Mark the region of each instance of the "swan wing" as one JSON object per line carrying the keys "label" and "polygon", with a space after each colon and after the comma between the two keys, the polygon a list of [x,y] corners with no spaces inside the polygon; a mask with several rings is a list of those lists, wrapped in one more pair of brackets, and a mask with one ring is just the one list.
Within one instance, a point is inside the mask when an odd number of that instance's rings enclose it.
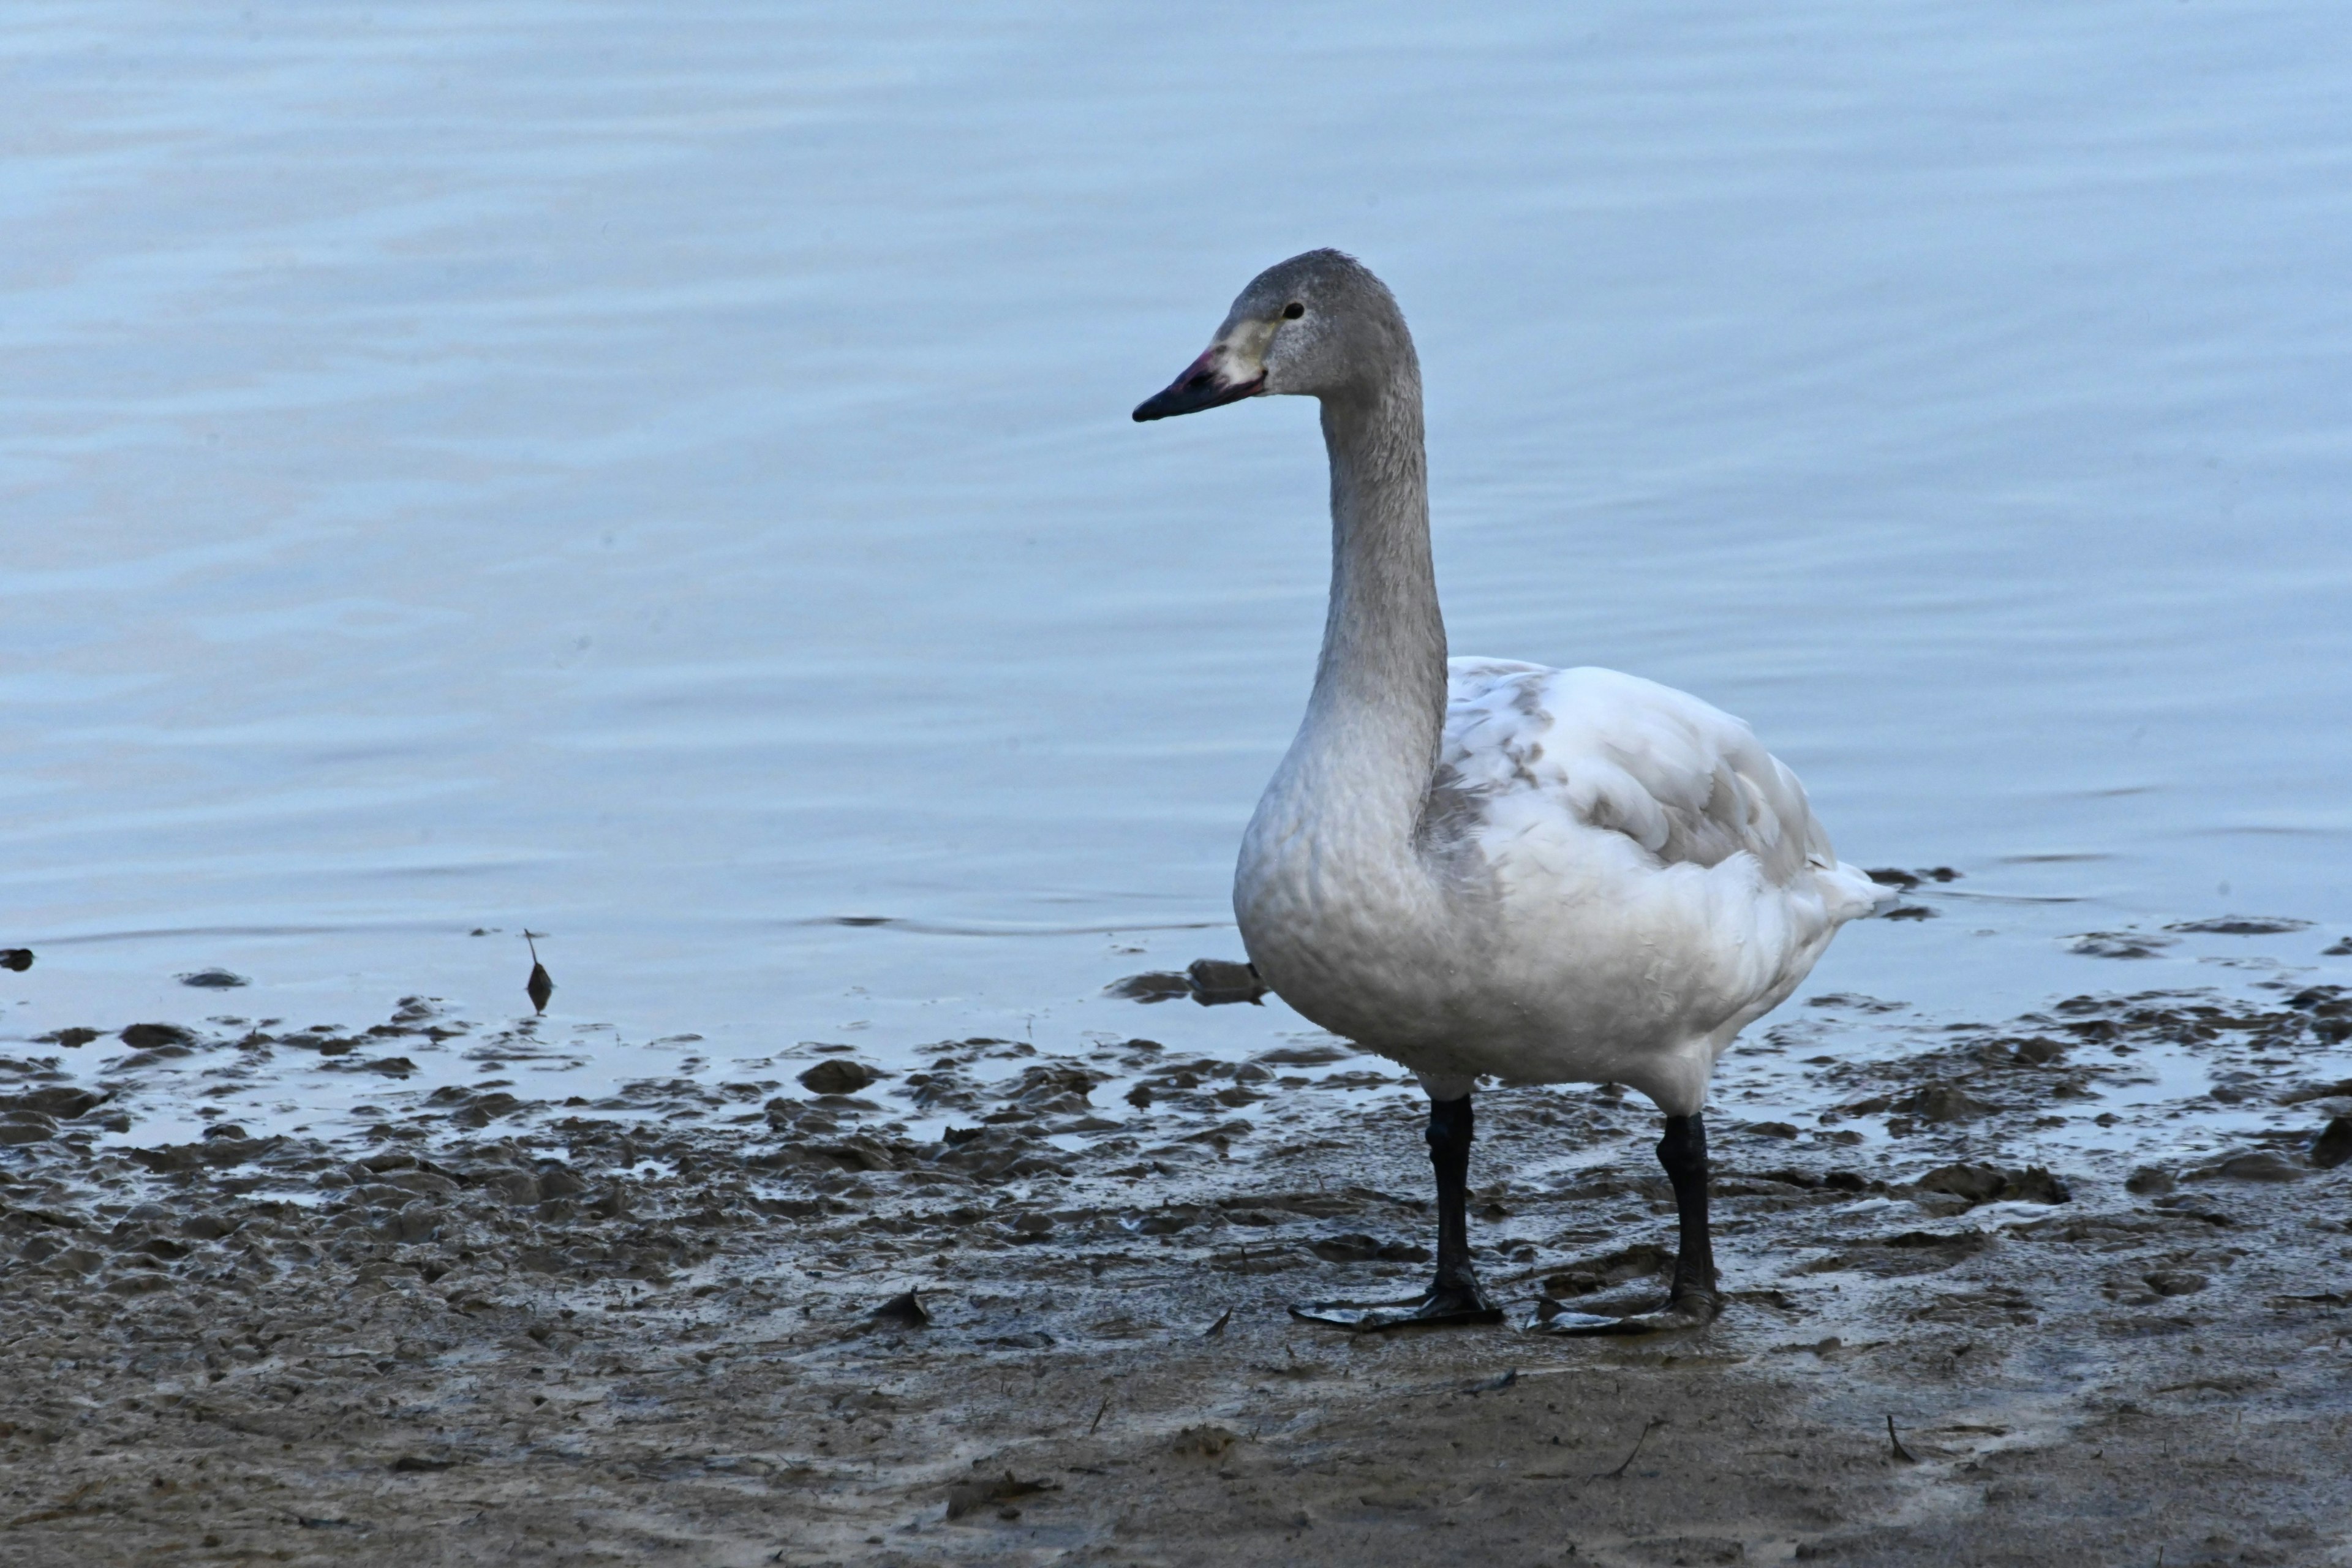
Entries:
{"label": "swan wing", "polygon": [[1745,722],[1692,696],[1643,679],[1597,668],[1557,669],[1507,660],[1451,660],[1449,706],[1441,752],[1440,782],[1476,804],[1485,848],[1508,856],[1508,841],[1529,827],[1577,826],[1629,838],[1655,867],[1712,867],[1742,853],[1750,856],[1768,882],[1786,889],[1816,881],[1847,919],[1876,907],[1880,890],[1838,859],[1795,774],[1766,751]]}

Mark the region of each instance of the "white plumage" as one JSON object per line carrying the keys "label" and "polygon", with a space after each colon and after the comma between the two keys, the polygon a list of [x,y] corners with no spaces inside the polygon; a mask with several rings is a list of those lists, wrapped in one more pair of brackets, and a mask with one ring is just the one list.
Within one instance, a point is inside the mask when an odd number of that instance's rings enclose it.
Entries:
{"label": "white plumage", "polygon": [[1450,660],[1448,700],[1429,801],[1416,826],[1418,876],[1372,838],[1378,807],[1348,789],[1317,788],[1287,763],[1269,789],[1244,844],[1235,899],[1248,948],[1271,984],[1300,1012],[1423,1073],[1434,1099],[1454,1099],[1483,1074],[1515,1082],[1622,1081],[1676,1115],[1698,1110],[1715,1060],[1740,1028],[1787,998],[1843,923],[1875,909],[1887,892],[1837,859],[1794,774],[1762,748],[1745,723],[1683,692],[1615,671],[1465,658]]}
{"label": "white plumage", "polygon": [[1235,877],[1234,910],[1252,961],[1273,989],[1305,1016],[1414,1068],[1431,1096],[1441,1204],[1438,1284],[1410,1312],[1318,1318],[1361,1327],[1493,1316],[1471,1273],[1460,1214],[1475,1080],[1622,1082],[1651,1097],[1669,1117],[1661,1155],[1676,1182],[1685,1240],[1671,1312],[1631,1321],[1647,1328],[1704,1322],[1716,1310],[1706,1231],[1703,1101],[1715,1062],[1741,1028],[1788,998],[1843,922],[1871,912],[1890,896],[1836,857],[1798,781],[1739,721],[1687,694],[1612,670],[1448,658],[1429,547],[1419,364],[1393,297],[1353,258],[1323,250],[1271,268],[1242,293],[1209,351],[1135,416],[1156,419],[1268,392],[1318,396],[1332,473],[1333,579],[1323,649],[1305,720],[1245,833]]}

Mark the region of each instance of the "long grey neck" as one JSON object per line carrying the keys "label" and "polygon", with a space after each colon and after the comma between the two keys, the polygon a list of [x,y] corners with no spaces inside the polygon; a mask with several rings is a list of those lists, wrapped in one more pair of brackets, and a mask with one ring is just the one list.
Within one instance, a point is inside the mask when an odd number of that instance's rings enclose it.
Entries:
{"label": "long grey neck", "polygon": [[1435,764],[1446,703],[1446,642],[1433,574],[1428,522],[1426,464],[1419,375],[1409,349],[1375,391],[1359,398],[1325,397],[1321,416],[1330,466],[1333,566],[1327,625],[1309,708],[1293,757],[1301,765],[1345,773],[1348,795],[1385,819],[1401,811],[1406,829],[1419,816]]}

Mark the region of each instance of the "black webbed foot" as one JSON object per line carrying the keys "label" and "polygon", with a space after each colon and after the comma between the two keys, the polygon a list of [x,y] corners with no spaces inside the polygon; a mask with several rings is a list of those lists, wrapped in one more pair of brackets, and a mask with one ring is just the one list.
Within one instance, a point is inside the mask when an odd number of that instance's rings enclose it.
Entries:
{"label": "black webbed foot", "polygon": [[1530,1331],[1569,1336],[1638,1335],[1702,1328],[1715,1321],[1721,1312],[1721,1299],[1712,1291],[1692,1291],[1674,1297],[1654,1309],[1622,1315],[1608,1315],[1564,1310],[1529,1321],[1525,1326]]}
{"label": "black webbed foot", "polygon": [[1530,1330],[1563,1335],[1634,1335],[1703,1328],[1716,1321],[1722,1310],[1712,1251],[1707,1210],[1708,1167],[1703,1118],[1696,1112],[1668,1117],[1657,1153],[1672,1182],[1677,1203],[1679,1243],[1671,1291],[1662,1304],[1629,1312],[1603,1314],[1563,1310],[1526,1324]]}
{"label": "black webbed foot", "polygon": [[1366,1332],[1408,1328],[1455,1326],[1500,1323],[1505,1314],[1474,1284],[1467,1287],[1433,1288],[1416,1298],[1376,1302],[1336,1301],[1296,1304],[1289,1308],[1292,1316],[1301,1321]]}

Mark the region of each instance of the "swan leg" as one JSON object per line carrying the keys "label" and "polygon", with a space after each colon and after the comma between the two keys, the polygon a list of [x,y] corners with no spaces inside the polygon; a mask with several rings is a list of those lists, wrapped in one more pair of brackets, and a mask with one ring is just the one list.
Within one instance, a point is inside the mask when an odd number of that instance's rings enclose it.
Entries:
{"label": "swan leg", "polygon": [[1427,1291],[1414,1299],[1378,1302],[1326,1302],[1294,1305],[1290,1313],[1300,1320],[1365,1331],[1407,1327],[1501,1322],[1503,1315],[1479,1287],[1470,1256],[1466,1227],[1467,1167],[1474,1130],[1471,1100],[1467,1093],[1452,1100],[1433,1100],[1426,1135],[1437,1188],[1439,1229],[1435,1279]]}
{"label": "swan leg", "polygon": [[1656,1152],[1675,1193],[1678,1220],[1678,1253],[1667,1301],[1656,1310],[1620,1318],[1568,1311],[1534,1326],[1549,1332],[1571,1335],[1634,1334],[1701,1327],[1713,1321],[1720,1312],[1708,1215],[1708,1163],[1702,1114],[1668,1117]]}

